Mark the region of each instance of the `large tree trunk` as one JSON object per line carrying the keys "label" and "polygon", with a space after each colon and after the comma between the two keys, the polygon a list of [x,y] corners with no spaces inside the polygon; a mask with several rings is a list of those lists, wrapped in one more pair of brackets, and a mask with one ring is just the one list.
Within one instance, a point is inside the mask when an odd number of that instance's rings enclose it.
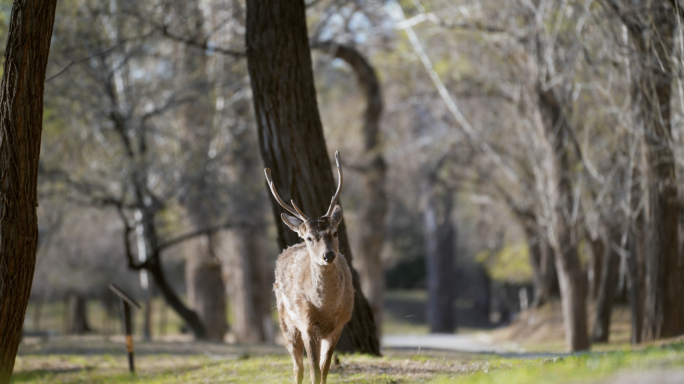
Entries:
{"label": "large tree trunk", "polygon": [[[305,5],[303,0],[292,0],[277,2],[262,0],[248,0],[247,5],[247,20],[246,41],[249,73],[252,88],[255,114],[258,125],[259,139],[264,166],[272,168],[276,187],[286,200],[294,199],[303,210],[313,216],[325,214],[335,190],[330,161],[318,111],[306,25]],[[354,310],[351,321],[344,327],[337,349],[376,355],[380,354],[375,322],[370,308],[360,288],[358,273],[352,268],[353,285],[355,290]],[[272,200],[273,211],[277,226],[280,249],[299,242],[296,235],[280,221],[281,208]],[[353,258],[351,254],[345,226],[343,221],[338,229],[340,247],[351,269]]]}
{"label": "large tree trunk", "polygon": [[566,343],[570,351],[588,350],[590,346],[588,334],[586,301],[587,295],[587,283],[585,274],[581,266],[577,247],[578,237],[576,223],[571,222],[571,214],[574,210],[574,203],[571,179],[572,171],[567,151],[566,144],[567,137],[571,128],[558,99],[553,89],[543,90],[540,85],[538,91],[540,112],[548,140],[552,143],[551,164],[551,176],[554,180],[557,189],[550,191],[554,200],[552,216],[552,232],[551,241],[555,256],[556,267],[558,275],[566,336]]}
{"label": "large tree trunk", "polygon": [[186,266],[186,281],[188,293],[188,302],[199,317],[205,328],[207,340],[222,341],[227,330],[226,301],[225,287],[222,275],[222,269],[220,260],[215,254],[217,234],[206,235],[188,243],[185,247],[186,252],[190,252],[187,257]]}
{"label": "large tree trunk", "polygon": [[65,334],[78,335],[91,331],[87,318],[87,303],[85,298],[76,291],[71,290],[66,294],[65,301],[65,305],[64,309],[65,313],[64,320],[65,318],[64,330]]}
{"label": "large tree trunk", "polygon": [[620,246],[622,235],[621,227],[612,228],[609,247],[605,251],[602,258],[603,264],[601,268],[602,273],[600,277],[596,279],[598,283],[598,291],[596,305],[594,328],[592,334],[592,341],[597,342],[608,342],[610,330],[610,321],[618,280],[620,260],[620,256],[614,247]]}
{"label": "large tree trunk", "polygon": [[424,190],[424,200],[423,213],[426,248],[426,261],[428,292],[427,317],[431,333],[453,333],[456,326],[454,303],[456,296],[454,280],[455,273],[454,266],[456,231],[452,221],[453,201],[453,191],[443,185],[439,185],[432,174],[425,183]]}
{"label": "large tree trunk", "polygon": [[3,74],[0,92],[0,172],[2,176],[0,184],[0,271],[0,384],[9,383],[19,344],[35,268],[38,234],[37,213],[37,181],[43,114],[43,96],[45,75],[55,14],[56,0],[16,0],[13,4],[10,18]]}
{"label": "large tree trunk", "polygon": [[272,283],[268,270],[264,246],[263,228],[244,227],[228,231],[222,236],[222,243],[220,252],[233,320],[232,329],[238,343],[246,343],[273,342],[273,324],[271,318],[271,294]]}
{"label": "large tree trunk", "polygon": [[372,66],[362,54],[352,47],[327,42],[317,44],[313,47],[323,50],[335,57],[343,60],[351,66],[356,75],[358,85],[366,97],[366,107],[363,124],[364,148],[361,171],[364,195],[360,202],[358,223],[360,236],[358,249],[360,254],[356,259],[356,267],[359,272],[361,288],[369,303],[379,332],[382,324],[382,317],[384,302],[384,277],[381,253],[385,235],[385,216],[387,211],[388,201],[385,188],[386,172],[387,167],[383,157],[380,127],[380,122],[383,106],[381,88],[378,78]]}

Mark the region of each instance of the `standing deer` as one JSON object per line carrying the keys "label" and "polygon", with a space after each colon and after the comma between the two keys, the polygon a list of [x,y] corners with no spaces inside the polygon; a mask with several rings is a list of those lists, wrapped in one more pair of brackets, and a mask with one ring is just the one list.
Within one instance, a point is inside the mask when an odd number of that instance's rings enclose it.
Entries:
{"label": "standing deer", "polygon": [[276,191],[269,168],[265,169],[266,179],[273,195],[280,205],[294,216],[283,213],[281,217],[284,223],[306,241],[285,249],[278,258],[276,264],[274,289],[276,296],[281,330],[283,334],[286,347],[290,353],[293,361],[295,383],[301,384],[303,380],[303,350],[306,349],[309,361],[312,383],[317,384],[326,382],[332,356],[343,327],[351,318],[354,292],[350,270],[344,258],[339,252],[337,228],[342,219],[342,209],[337,203],[343,184],[343,180],[338,151],[335,155],[338,172],[339,184],[327,213],[319,219],[310,219],[291,201],[292,207],[288,206],[280,197]]}

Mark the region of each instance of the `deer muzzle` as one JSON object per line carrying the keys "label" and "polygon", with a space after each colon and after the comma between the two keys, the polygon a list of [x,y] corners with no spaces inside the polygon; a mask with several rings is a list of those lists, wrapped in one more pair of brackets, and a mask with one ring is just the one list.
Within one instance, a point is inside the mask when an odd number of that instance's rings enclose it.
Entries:
{"label": "deer muzzle", "polygon": [[323,258],[326,263],[332,263],[334,260],[336,255],[335,252],[328,252],[324,254]]}

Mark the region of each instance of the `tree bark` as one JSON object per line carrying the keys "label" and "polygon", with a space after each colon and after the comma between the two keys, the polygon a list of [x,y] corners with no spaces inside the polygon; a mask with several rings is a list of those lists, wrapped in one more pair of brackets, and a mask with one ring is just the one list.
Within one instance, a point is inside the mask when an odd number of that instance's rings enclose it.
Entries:
{"label": "tree bark", "polygon": [[1,177],[0,190],[0,289],[0,384],[9,383],[12,373],[30,294],[35,267],[38,236],[37,213],[37,180],[43,116],[43,96],[45,75],[55,15],[56,0],[14,0],[10,18],[3,74],[0,92],[0,171]]}
{"label": "tree bark", "polygon": [[364,148],[361,173],[364,194],[358,211],[360,236],[358,249],[360,253],[356,260],[356,267],[359,272],[361,288],[369,303],[379,332],[382,324],[385,285],[381,253],[385,235],[385,219],[388,203],[385,185],[387,167],[383,157],[380,124],[383,106],[380,82],[374,69],[366,58],[353,47],[324,42],[312,46],[326,52],[336,58],[344,60],[355,72],[358,85],[366,97],[366,107],[363,124]]}
{"label": "tree bark", "polygon": [[618,279],[620,260],[620,256],[614,247],[619,247],[621,243],[622,232],[620,227],[612,229],[610,240],[612,243],[605,251],[602,258],[603,264],[601,269],[602,273],[598,282],[598,292],[597,297],[594,327],[592,337],[592,342],[608,342],[610,330],[610,321]]}
{"label": "tree bark", "polygon": [[74,335],[80,335],[85,333],[91,331],[87,318],[87,303],[85,298],[76,291],[70,290],[65,297],[65,320],[66,318],[64,329],[65,334]]}
{"label": "tree bark", "polygon": [[454,266],[456,231],[451,218],[453,210],[453,191],[443,185],[439,185],[433,174],[428,177],[424,187],[424,202],[423,213],[426,248],[426,261],[428,292],[427,317],[431,333],[453,333],[456,327],[456,320],[453,306],[456,296],[453,281],[455,273]]}
{"label": "tree bark", "polygon": [[[335,187],[317,105],[306,25],[305,5],[302,0],[292,0],[274,3],[266,0],[248,0],[247,5],[247,21],[246,40],[248,64],[260,145],[264,166],[272,168],[275,186],[286,200],[294,199],[303,210],[312,216],[324,214],[329,206]],[[376,328],[372,312],[360,288],[358,273],[352,268],[353,285],[355,290],[354,310],[351,321],[344,327],[337,349],[376,355],[380,354]],[[298,242],[297,235],[284,225],[280,219],[281,208],[272,200],[273,211],[277,226],[280,249]],[[338,229],[340,248],[351,268],[353,259],[350,249],[344,221]]]}

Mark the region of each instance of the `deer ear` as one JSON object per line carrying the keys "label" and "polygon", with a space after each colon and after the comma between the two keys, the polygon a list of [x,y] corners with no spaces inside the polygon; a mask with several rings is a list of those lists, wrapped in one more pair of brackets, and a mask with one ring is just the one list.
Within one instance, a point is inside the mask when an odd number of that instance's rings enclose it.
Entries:
{"label": "deer ear", "polygon": [[339,225],[342,219],[342,210],[340,206],[339,205],[335,205],[335,206],[332,213],[331,213],[330,217],[335,226]]}
{"label": "deer ear", "polygon": [[299,234],[299,228],[303,221],[293,216],[283,213],[281,215],[282,220],[290,229]]}

